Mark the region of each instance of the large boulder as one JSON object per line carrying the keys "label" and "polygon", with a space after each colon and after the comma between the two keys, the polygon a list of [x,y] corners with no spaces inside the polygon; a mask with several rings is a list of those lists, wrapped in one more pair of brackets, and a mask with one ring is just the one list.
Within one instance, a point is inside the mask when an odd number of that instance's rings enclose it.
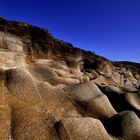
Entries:
{"label": "large boulder", "polygon": [[108,131],[108,132],[117,137],[121,137],[127,140],[139,140],[140,138],[140,121],[136,114],[134,112],[130,111],[123,111],[118,114],[107,120],[106,120],[104,124]]}
{"label": "large boulder", "polygon": [[87,83],[72,85],[74,86],[65,87],[64,90],[65,92],[73,102],[73,104],[80,110],[78,111],[84,115],[92,116],[99,119],[102,119],[111,117],[117,113],[114,109],[110,103],[108,99],[99,89],[96,84],[92,83]]}
{"label": "large boulder", "polygon": [[62,120],[59,122],[55,124],[55,128],[56,128],[61,140],[92,140],[113,140],[109,134],[106,131],[104,127],[100,121],[99,120],[87,117],[82,117],[78,118],[69,118]]}

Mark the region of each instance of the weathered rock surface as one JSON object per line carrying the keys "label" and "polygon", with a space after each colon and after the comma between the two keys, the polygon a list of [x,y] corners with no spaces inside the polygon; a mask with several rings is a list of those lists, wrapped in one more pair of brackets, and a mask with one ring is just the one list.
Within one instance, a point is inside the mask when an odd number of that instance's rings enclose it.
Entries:
{"label": "weathered rock surface", "polygon": [[64,140],[95,140],[113,140],[106,131],[104,127],[100,121],[92,118],[86,117],[80,117],[78,118],[68,118],[61,121],[55,124],[56,129],[57,129],[61,139]]}
{"label": "weathered rock surface", "polygon": [[139,140],[140,136],[140,121],[136,114],[134,112],[130,111],[123,111],[116,115],[111,118],[110,118],[104,122],[105,126],[110,133],[117,137],[122,137],[127,140]]}
{"label": "weathered rock surface", "polygon": [[48,30],[33,26],[25,23],[14,21],[10,21],[0,18],[0,139],[5,140],[11,139],[16,140],[75,140],[117,140],[121,139],[126,140],[140,140],[140,73],[140,64],[129,62],[113,62],[92,52],[85,51],[75,47],[72,44],[58,40],[51,35]]}

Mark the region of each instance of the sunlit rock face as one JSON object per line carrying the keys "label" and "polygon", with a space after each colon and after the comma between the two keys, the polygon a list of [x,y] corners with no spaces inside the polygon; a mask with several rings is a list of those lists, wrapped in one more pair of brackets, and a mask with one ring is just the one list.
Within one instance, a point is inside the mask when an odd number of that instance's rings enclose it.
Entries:
{"label": "sunlit rock face", "polygon": [[61,41],[53,37],[47,30],[20,22],[10,21],[0,18],[0,139],[5,140],[26,140],[102,140],[139,140],[140,138],[140,86],[140,65],[135,63],[127,62],[113,62],[94,53],[75,48],[72,44]]}

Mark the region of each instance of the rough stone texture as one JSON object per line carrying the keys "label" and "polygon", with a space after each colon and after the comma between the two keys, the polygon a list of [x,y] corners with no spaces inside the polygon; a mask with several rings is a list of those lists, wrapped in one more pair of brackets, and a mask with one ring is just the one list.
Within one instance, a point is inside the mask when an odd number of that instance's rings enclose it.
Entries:
{"label": "rough stone texture", "polygon": [[55,126],[58,130],[58,132],[60,136],[61,139],[64,140],[68,139],[69,140],[112,140],[112,139],[107,133],[104,127],[100,121],[92,118],[86,117],[82,118],[82,117],[78,118],[73,118],[65,119],[61,121],[56,124],[55,125]]}
{"label": "rough stone texture", "polygon": [[127,140],[139,140],[140,138],[140,120],[134,112],[130,111],[123,111],[118,114],[107,120],[106,119],[104,123],[108,131],[109,132],[117,137],[122,137]]}
{"label": "rough stone texture", "polygon": [[[0,18],[0,139],[5,140],[62,140],[116,140],[120,139],[131,140],[140,140],[140,123],[139,119],[140,115],[140,64],[129,62],[113,62],[92,52],[85,51],[75,47],[71,44],[57,39],[52,36],[47,29],[44,29],[20,22],[14,21],[10,21]],[[124,112],[129,109],[131,111]]]}

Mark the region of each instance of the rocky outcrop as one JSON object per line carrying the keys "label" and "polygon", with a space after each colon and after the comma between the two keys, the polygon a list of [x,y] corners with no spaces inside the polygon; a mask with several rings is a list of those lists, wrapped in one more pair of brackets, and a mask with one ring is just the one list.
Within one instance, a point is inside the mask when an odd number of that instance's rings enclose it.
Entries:
{"label": "rocky outcrop", "polygon": [[97,55],[93,52],[86,51],[75,47],[71,44],[57,39],[52,36],[47,29],[44,29],[20,22],[14,21],[10,21],[0,18],[0,98],[0,138],[4,140],[8,139],[21,140],[29,139],[27,140],[57,140],[61,139],[76,140],[115,140],[119,139],[130,140],[136,140],[140,139],[140,123],[139,119],[140,115],[140,64],[129,62],[113,62],[103,57]]}

